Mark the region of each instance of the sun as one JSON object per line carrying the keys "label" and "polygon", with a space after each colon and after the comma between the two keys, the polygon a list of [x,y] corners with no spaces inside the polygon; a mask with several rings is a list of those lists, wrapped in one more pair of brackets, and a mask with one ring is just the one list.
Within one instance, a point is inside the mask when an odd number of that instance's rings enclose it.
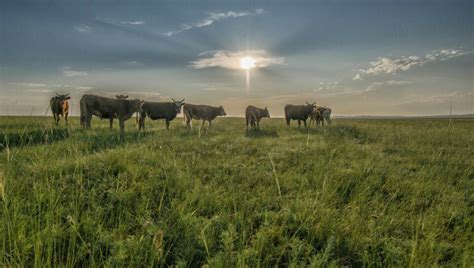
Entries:
{"label": "sun", "polygon": [[240,63],[242,69],[248,70],[255,67],[255,59],[249,56],[248,56],[241,58]]}

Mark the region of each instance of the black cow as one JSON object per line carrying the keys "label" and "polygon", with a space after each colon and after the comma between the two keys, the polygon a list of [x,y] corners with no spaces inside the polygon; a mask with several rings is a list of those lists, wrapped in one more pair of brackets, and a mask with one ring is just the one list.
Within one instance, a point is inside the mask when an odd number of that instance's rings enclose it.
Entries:
{"label": "black cow", "polygon": [[173,102],[145,102],[142,106],[142,112],[140,113],[139,124],[139,130],[145,127],[145,120],[147,116],[152,120],[165,119],[166,123],[166,128],[169,129],[169,125],[172,120],[181,112],[181,107],[185,104],[183,99],[180,101],[176,101],[172,99]]}

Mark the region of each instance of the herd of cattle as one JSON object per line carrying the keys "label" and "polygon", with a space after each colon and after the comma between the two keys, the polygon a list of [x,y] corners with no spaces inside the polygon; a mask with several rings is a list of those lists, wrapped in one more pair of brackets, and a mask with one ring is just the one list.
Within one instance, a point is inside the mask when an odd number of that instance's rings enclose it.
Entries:
{"label": "herd of cattle", "polygon": [[[137,99],[129,100],[127,95],[117,95],[115,99],[90,94],[82,95],[80,102],[80,123],[83,128],[91,128],[91,120],[93,115],[102,119],[109,119],[111,129],[115,118],[119,121],[120,130],[123,131],[125,126],[125,121],[129,119],[136,113],[136,121],[140,130],[145,127],[145,120],[148,116],[151,120],[165,119],[167,130],[171,121],[183,110],[184,120],[188,127],[192,127],[192,120],[202,120],[202,127],[207,120],[211,128],[211,122],[218,116],[226,116],[223,106],[215,107],[207,105],[197,105],[185,103],[183,99],[179,101],[172,99],[172,102],[147,102]],[[331,124],[331,109],[326,107],[317,106],[313,103],[306,102],[306,105],[286,105],[284,108],[286,124],[290,126],[290,120],[298,120],[298,128],[303,121],[305,128],[307,119],[310,118],[310,124],[313,122],[317,125]],[[60,115],[64,117],[66,124],[68,119],[70,94],[60,95],[56,93],[55,97],[51,98],[50,104],[56,125],[59,123]],[[271,118],[267,107],[263,109],[251,105],[247,107],[245,112],[247,128],[258,128],[261,118]]]}

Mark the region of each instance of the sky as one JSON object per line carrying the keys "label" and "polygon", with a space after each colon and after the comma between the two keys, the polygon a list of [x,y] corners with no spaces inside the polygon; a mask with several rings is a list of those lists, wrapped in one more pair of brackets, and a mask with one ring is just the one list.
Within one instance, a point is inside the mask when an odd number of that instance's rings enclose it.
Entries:
{"label": "sky", "polygon": [[[112,1],[108,0],[88,1],[45,1],[2,0],[0,4],[0,115],[50,115],[48,100],[56,94],[71,93],[72,116],[79,115],[79,100],[83,94],[95,94],[112,97],[121,93],[148,101],[167,101],[185,98],[187,103],[223,106],[229,116],[243,116],[246,105],[267,106],[272,116],[282,116],[285,104],[302,104],[316,101],[317,105],[330,107],[335,115],[432,115],[449,114],[451,105],[454,114],[474,113],[474,61],[473,2],[452,0],[410,1],[278,1]],[[250,69],[241,68],[242,58],[251,58]]]}

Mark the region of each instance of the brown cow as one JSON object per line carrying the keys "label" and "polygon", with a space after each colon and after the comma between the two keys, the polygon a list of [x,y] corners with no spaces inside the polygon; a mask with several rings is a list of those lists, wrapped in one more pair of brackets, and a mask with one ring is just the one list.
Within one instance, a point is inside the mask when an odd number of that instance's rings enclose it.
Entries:
{"label": "brown cow", "polygon": [[263,109],[250,105],[246,108],[245,114],[246,116],[246,120],[247,130],[249,129],[249,125],[252,128],[259,128],[259,123],[261,119],[265,117],[270,118],[269,112],[267,108]]}
{"label": "brown cow", "polygon": [[331,109],[327,107],[317,106],[313,111],[310,116],[310,125],[313,121],[317,125],[324,125],[325,121],[327,126],[328,125],[331,124],[331,118],[330,120],[331,113]]}
{"label": "brown cow", "polygon": [[191,124],[192,119],[202,120],[202,126],[204,126],[205,121],[209,121],[209,127],[211,127],[211,121],[215,119],[218,116],[225,116],[226,114],[222,106],[218,107],[214,107],[206,105],[195,105],[187,103],[183,105],[183,109],[184,119],[188,127],[192,127]]}
{"label": "brown cow", "polygon": [[116,99],[108,98],[90,94],[86,94],[81,98],[80,102],[81,118],[81,125],[84,127],[90,128],[91,124],[90,125],[92,114],[101,118],[108,118],[110,122],[110,127],[112,130],[113,121],[116,117],[119,121],[120,130],[123,131],[125,126],[124,122],[133,116],[133,114],[137,112],[141,112],[143,101],[137,99],[133,100],[121,99]]}
{"label": "brown cow", "polygon": [[67,125],[68,124],[68,120],[69,104],[67,100],[71,99],[71,98],[68,93],[64,95],[59,95],[57,92],[55,97],[51,98],[50,103],[50,105],[56,125],[58,125],[60,118],[60,116],[63,116]]}

